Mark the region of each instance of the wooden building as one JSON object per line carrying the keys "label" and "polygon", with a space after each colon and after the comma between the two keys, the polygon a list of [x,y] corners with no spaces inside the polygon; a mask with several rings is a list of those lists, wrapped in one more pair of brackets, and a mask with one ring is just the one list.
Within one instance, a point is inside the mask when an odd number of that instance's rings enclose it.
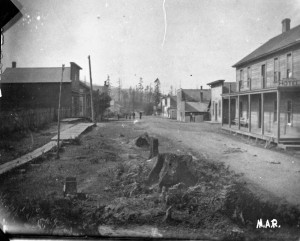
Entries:
{"label": "wooden building", "polygon": [[179,121],[186,122],[190,122],[192,116],[196,117],[195,118],[194,122],[199,122],[207,120],[210,118],[209,113],[211,94],[211,90],[209,89],[202,89],[202,86],[201,89],[179,89],[177,92],[177,120]]}
{"label": "wooden building", "polygon": [[169,95],[167,97],[167,117],[171,119],[176,119],[177,117],[177,96],[173,96]]}
{"label": "wooden building", "polygon": [[224,109],[227,105],[228,110],[227,114],[223,113],[222,123],[224,128],[255,137],[276,142],[281,145],[296,144],[300,144],[300,25],[290,29],[290,19],[284,19],[282,22],[282,33],[271,39],[248,55],[234,65],[236,69],[236,80],[237,86],[236,90],[222,95]]}
{"label": "wooden building", "polygon": [[236,82],[225,82],[225,80],[217,80],[206,84],[211,87],[211,106],[210,111],[211,121],[221,123],[222,121],[222,116],[227,116],[228,108],[222,108],[222,94],[224,94],[229,93],[229,89],[231,89],[231,91],[235,90],[236,86]]}
{"label": "wooden building", "polygon": [[[13,62],[11,68],[6,68],[2,75],[1,81],[2,95],[0,102],[0,106],[1,110],[24,110],[44,108],[49,108],[58,109],[59,91],[62,72],[62,67],[32,68],[19,68],[16,66],[16,62]],[[68,116],[77,117],[90,117],[90,94],[89,87],[79,80],[79,74],[81,67],[72,61],[69,67],[65,67],[63,75],[61,102],[61,108],[68,111]]]}

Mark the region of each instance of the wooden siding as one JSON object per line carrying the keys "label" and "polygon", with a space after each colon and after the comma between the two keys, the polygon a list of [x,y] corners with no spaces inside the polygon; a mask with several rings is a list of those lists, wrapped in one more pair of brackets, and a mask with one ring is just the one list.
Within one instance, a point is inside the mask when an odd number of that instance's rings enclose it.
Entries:
{"label": "wooden siding", "polygon": [[266,67],[266,86],[267,88],[275,86],[274,83],[274,59],[269,59],[265,62],[267,62]]}
{"label": "wooden siding", "polygon": [[236,76],[237,90],[239,89],[238,84],[240,80],[240,71],[242,68],[244,75],[244,87],[240,90],[243,91],[249,90],[247,87],[247,68],[251,66],[251,90],[257,90],[262,88],[261,66],[265,63],[266,69],[266,81],[265,88],[271,88],[278,85],[278,83],[274,83],[274,58],[278,58],[279,67],[280,75],[280,79],[287,78],[287,54],[292,53],[292,77],[300,81],[300,50],[298,46],[298,49],[294,48],[295,49],[290,49],[283,52],[277,54],[273,54],[272,56],[243,67],[236,69]]}
{"label": "wooden siding", "polygon": [[[1,85],[3,95],[1,99],[1,109],[24,108],[28,109],[45,108],[57,108],[58,104],[60,83],[16,83],[12,84],[3,84]],[[62,83],[61,107],[70,108],[71,106],[71,83]]]}
{"label": "wooden siding", "polygon": [[[300,97],[299,92],[293,92],[295,93],[287,92],[281,94],[280,113],[280,136],[283,138],[296,137],[300,138]],[[287,125],[287,103],[288,99],[292,101],[292,121],[291,126]]]}
{"label": "wooden siding", "polygon": [[300,79],[300,49],[293,51],[293,77],[297,79]]}

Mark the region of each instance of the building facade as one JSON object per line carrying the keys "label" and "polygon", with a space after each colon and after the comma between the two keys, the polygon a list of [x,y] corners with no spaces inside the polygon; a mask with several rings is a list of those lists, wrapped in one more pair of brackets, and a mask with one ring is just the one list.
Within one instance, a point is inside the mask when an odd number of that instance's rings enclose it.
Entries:
{"label": "building facade", "polygon": [[209,113],[211,93],[211,90],[207,89],[202,89],[202,86],[201,89],[179,89],[177,92],[177,119],[178,121],[187,122],[192,122],[190,121],[199,122],[209,120],[210,116]]}
{"label": "building facade", "polygon": [[282,33],[267,42],[234,65],[236,69],[236,90],[223,95],[223,107],[226,103],[229,112],[222,117],[223,128],[237,131],[254,137],[273,141],[283,145],[291,143],[300,143],[300,25],[290,29],[290,19],[284,19],[282,22]]}
{"label": "building facade", "polygon": [[32,68],[19,68],[16,66],[16,62],[13,62],[11,68],[6,68],[1,79],[2,97],[0,102],[1,110],[25,110],[43,108],[57,109],[59,99],[60,83],[62,78],[61,108],[68,112],[68,116],[77,117],[89,117],[90,111],[90,98],[89,87],[79,80],[80,72],[81,67],[73,62],[70,63],[70,67],[65,67],[63,73],[63,80],[62,77],[62,67]]}
{"label": "building facade", "polygon": [[225,112],[223,116],[227,116],[228,108],[223,109],[222,102],[222,94],[224,94],[229,93],[229,89],[234,90],[235,90],[236,83],[234,82],[225,82],[225,80],[218,80],[208,83],[208,84],[211,88],[211,104],[210,113],[211,121],[214,122],[222,123],[223,110]]}

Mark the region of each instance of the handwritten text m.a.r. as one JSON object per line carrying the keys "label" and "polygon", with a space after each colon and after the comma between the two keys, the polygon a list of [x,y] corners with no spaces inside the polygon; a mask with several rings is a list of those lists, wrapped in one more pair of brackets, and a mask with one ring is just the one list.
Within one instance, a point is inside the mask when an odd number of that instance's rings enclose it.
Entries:
{"label": "handwritten text m.a.r.", "polygon": [[265,223],[266,224],[264,224],[262,219],[258,219],[260,220],[257,220],[257,224],[256,228],[280,228],[280,225],[278,225],[277,219],[273,219],[270,221],[267,219]]}

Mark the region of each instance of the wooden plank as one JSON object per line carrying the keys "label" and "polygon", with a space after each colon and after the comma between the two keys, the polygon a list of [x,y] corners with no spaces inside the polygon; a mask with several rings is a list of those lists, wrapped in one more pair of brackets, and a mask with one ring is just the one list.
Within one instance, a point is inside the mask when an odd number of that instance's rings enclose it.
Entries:
{"label": "wooden plank", "polygon": [[48,152],[56,146],[56,142],[55,141],[51,141],[45,145],[21,157],[14,160],[1,165],[0,166],[0,174],[2,174],[13,169],[17,167],[33,160]]}
{"label": "wooden plank", "polygon": [[[80,123],[62,132],[60,138],[62,140],[73,140],[80,136],[86,129],[92,126],[94,126],[94,123]],[[51,139],[53,140],[57,139],[57,136],[55,136]]]}

